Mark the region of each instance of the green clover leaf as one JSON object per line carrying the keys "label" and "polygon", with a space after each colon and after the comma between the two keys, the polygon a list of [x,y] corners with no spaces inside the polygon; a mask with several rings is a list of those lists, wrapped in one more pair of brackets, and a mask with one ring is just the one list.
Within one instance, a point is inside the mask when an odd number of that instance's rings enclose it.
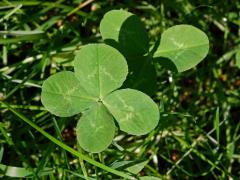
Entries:
{"label": "green clover leaf", "polygon": [[104,104],[115,118],[119,125],[121,130],[134,135],[140,135],[145,134],[155,128],[155,127],[158,122],[159,118],[158,108],[151,98],[145,94],[139,91],[131,89],[120,89],[122,90],[117,90],[105,97],[103,102]]}
{"label": "green clover leaf", "polygon": [[119,50],[125,57],[128,63],[129,69],[129,74],[124,84],[124,86],[139,90],[150,95],[154,94],[157,88],[156,84],[156,72],[154,64],[158,64],[167,69],[177,72],[182,72],[194,67],[206,57],[209,47],[209,41],[207,35],[199,29],[190,25],[178,25],[168,28],[162,35],[152,48],[150,48],[148,35],[143,23],[141,21],[137,16],[129,12],[122,10],[111,10],[105,14],[100,23],[100,32],[105,43]]}
{"label": "green clover leaf", "polygon": [[148,35],[145,29],[144,25],[137,16],[129,12],[122,10],[111,10],[105,14],[100,24],[100,31],[103,38],[106,43],[114,47],[120,51],[121,53],[127,57],[134,57],[143,55],[149,51],[149,42]]}
{"label": "green clover leaf", "polygon": [[107,148],[111,144],[115,131],[114,118],[117,122],[121,130],[133,135],[143,135],[154,129],[158,123],[159,119],[159,111],[157,106],[149,96],[139,91],[131,89],[119,89],[125,80],[128,73],[128,67],[125,59],[123,55],[115,49],[105,44],[91,44],[83,47],[77,54],[74,60],[74,72],[66,71],[60,72],[50,77],[44,81],[42,88],[41,100],[46,109],[57,116],[68,117],[79,113],[83,113],[77,125],[77,136],[78,142],[83,149],[89,152],[95,153],[100,152]]}
{"label": "green clover leaf", "polygon": [[79,145],[85,150],[91,152],[99,152],[103,150],[110,145],[113,139],[115,132],[115,127],[114,120],[112,116],[104,106],[102,103],[96,103],[93,107],[84,112],[77,126],[77,137]]}
{"label": "green clover leaf", "polygon": [[[163,64],[169,66],[173,67],[169,69],[174,69],[179,72],[182,72],[194,67],[205,58],[208,52],[209,48],[209,41],[207,35],[202,31],[194,26],[181,24],[183,25],[177,25],[169,28],[162,33],[160,44],[157,48],[156,52],[154,54],[155,59],[160,58],[159,62]],[[167,59],[160,59],[165,58]]]}
{"label": "green clover leaf", "polygon": [[144,26],[139,17],[129,12],[122,10],[111,10],[105,14],[103,18],[100,23],[100,32],[105,43],[119,50],[125,57],[127,61],[129,69],[129,74],[123,86],[139,90],[150,95],[154,94],[157,88],[156,84],[156,71],[154,66],[152,62],[152,57],[148,56],[150,46],[149,41],[148,34]]}

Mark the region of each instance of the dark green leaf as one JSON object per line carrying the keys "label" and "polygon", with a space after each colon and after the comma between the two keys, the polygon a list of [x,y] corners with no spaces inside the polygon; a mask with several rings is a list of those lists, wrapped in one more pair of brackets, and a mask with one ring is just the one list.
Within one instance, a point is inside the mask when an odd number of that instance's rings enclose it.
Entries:
{"label": "dark green leaf", "polygon": [[149,95],[153,95],[156,91],[157,87],[156,71],[151,59],[150,59],[147,57],[142,56],[142,57],[135,58],[131,59],[128,59],[129,73],[127,79],[124,83],[124,87],[135,89],[139,90]]}
{"label": "dark green leaf", "polygon": [[149,44],[148,35],[145,29],[144,25],[137,16],[129,12],[122,10],[112,10],[105,14],[100,24],[100,31],[103,38],[106,43],[116,48],[121,52],[127,57],[138,56],[142,55],[148,52],[149,48]]}

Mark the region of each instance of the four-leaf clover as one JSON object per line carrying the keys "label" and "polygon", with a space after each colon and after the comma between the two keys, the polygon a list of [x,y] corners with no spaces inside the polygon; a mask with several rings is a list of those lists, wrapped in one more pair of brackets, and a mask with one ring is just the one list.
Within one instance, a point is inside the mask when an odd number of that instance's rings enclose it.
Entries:
{"label": "four-leaf clover", "polygon": [[133,135],[143,135],[150,132],[157,126],[159,119],[159,112],[158,107],[149,96],[139,91],[131,89],[119,89],[122,85],[126,78],[128,73],[128,65],[123,55],[117,50],[110,46],[103,44],[91,44],[83,47],[77,54],[74,60],[74,72],[68,71],[63,71],[49,77],[43,84],[41,98],[43,104],[48,111],[58,116],[67,117],[82,113],[82,115],[77,125],[77,139],[80,146],[86,151],[94,153],[100,152],[107,148],[112,142],[115,132],[115,124],[116,122],[121,130]]}
{"label": "four-leaf clover", "polygon": [[[112,10],[105,14],[100,24],[100,32],[106,44],[92,44],[84,46],[77,54],[74,60],[74,72],[66,71],[60,72],[50,77],[43,83],[41,99],[44,106],[52,113],[58,116],[67,117],[82,113],[82,115],[77,126],[77,138],[80,145],[84,150],[91,152],[100,152],[107,148],[112,142],[115,132],[116,122],[121,130],[133,135],[143,135],[154,129],[158,123],[159,119],[159,111],[157,106],[149,96],[137,90],[129,89],[118,89],[121,87],[131,87],[135,89],[139,89],[149,94],[153,94],[156,87],[156,73],[154,64],[158,63],[171,70],[182,72],[194,67],[206,57],[209,47],[209,41],[207,35],[199,29],[190,25],[178,25],[171,27],[164,31],[159,40],[151,49],[149,46],[149,41],[147,32],[143,24],[137,16],[129,12],[122,10]],[[130,70],[127,81],[128,65]]]}

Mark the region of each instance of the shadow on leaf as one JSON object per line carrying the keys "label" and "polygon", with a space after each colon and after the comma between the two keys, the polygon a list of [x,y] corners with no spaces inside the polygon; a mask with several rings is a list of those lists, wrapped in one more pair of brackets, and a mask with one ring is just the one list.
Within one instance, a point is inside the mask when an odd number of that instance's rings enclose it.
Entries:
{"label": "shadow on leaf", "polygon": [[126,87],[130,88],[137,89],[148,94],[148,95],[152,95],[156,92],[157,88],[156,83],[157,80],[156,75],[156,71],[151,58],[150,59],[147,57],[141,56],[136,58],[130,59],[128,58],[129,73],[125,82],[123,86]]}
{"label": "shadow on leaf", "polygon": [[[126,59],[128,64],[129,72],[127,79],[122,87],[126,87],[136,89],[148,94],[149,95],[153,95],[156,91],[156,71],[152,61],[152,57],[148,56],[143,56],[149,53],[149,42],[148,35],[145,29],[144,25],[136,15],[129,13],[128,15],[124,14],[123,20],[116,22],[112,23],[116,26],[116,29],[119,29],[117,36],[111,34],[107,34],[107,38],[104,39],[105,43],[117,49],[124,55]],[[119,13],[118,16],[122,16],[121,11],[115,11],[115,13]]]}
{"label": "shadow on leaf", "polygon": [[152,59],[154,60],[153,61],[161,65],[162,67],[167,69],[173,72],[178,72],[177,66],[175,65],[173,61],[167,58],[161,57],[156,57]]}
{"label": "shadow on leaf", "polygon": [[131,57],[140,56],[145,54],[148,53],[149,48],[149,44],[148,35],[145,29],[144,25],[137,16],[132,14],[127,17],[126,18],[123,22],[119,22],[119,24],[116,24],[118,31],[118,35],[117,37],[111,36],[113,37],[110,36],[104,39],[105,43],[117,49],[126,57]]}

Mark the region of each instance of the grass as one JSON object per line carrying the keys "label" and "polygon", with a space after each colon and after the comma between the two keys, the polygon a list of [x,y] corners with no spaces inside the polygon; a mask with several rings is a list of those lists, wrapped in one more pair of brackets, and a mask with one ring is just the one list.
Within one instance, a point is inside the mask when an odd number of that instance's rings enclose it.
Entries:
{"label": "grass", "polygon": [[[240,123],[239,118],[240,110],[240,70],[235,65],[235,53],[240,50],[240,3],[236,1],[195,1],[191,0],[169,1],[114,1],[110,0],[104,1],[62,1],[12,1],[2,0],[0,4],[0,58],[0,103],[0,175],[5,179],[12,178],[23,178],[27,176],[37,179],[69,179],[73,178],[90,179],[115,179],[148,175],[159,177],[163,179],[192,179],[196,178],[213,179],[237,179],[240,175],[240,148],[239,141]],[[210,39],[211,47],[207,58],[194,69],[178,74],[170,72],[156,65],[158,77],[158,91],[153,97],[160,107],[162,113],[159,126],[152,132],[145,136],[133,137],[120,132],[109,149],[99,154],[88,154],[80,151],[76,151],[77,147],[74,128],[79,117],[65,118],[54,117],[44,109],[40,101],[41,83],[50,75],[62,70],[72,70],[71,62],[73,58],[73,54],[85,44],[95,42],[102,42],[98,29],[100,20],[109,9],[127,9],[141,17],[150,35],[151,42],[156,41],[167,27],[178,24],[191,24],[201,29],[207,33]],[[120,166],[117,170],[113,168],[115,163],[122,160],[137,162],[143,160],[149,161],[142,171],[136,175],[126,172],[126,166]]]}

